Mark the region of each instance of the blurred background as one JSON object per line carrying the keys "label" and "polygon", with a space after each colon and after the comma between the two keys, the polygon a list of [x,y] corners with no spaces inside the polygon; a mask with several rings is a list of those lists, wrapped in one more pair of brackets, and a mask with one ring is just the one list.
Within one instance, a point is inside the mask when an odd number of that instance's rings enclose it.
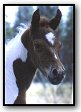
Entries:
{"label": "blurred background", "polygon": [[50,19],[57,14],[56,13],[56,12],[58,8],[61,10],[62,14],[62,18],[58,28],[56,29],[57,35],[57,37],[61,40],[62,44],[62,47],[60,53],[60,57],[66,69],[66,77],[63,82],[59,85],[55,86],[49,83],[48,81],[42,74],[39,70],[37,70],[34,78],[32,82],[30,87],[27,92],[27,103],[32,104],[72,104],[73,102],[73,6],[5,6],[5,44],[6,44],[13,38],[17,35],[18,31],[18,27],[22,27],[25,25],[29,26],[30,25],[33,12],[38,8],[40,9],[40,14],[43,16],[45,16]]}

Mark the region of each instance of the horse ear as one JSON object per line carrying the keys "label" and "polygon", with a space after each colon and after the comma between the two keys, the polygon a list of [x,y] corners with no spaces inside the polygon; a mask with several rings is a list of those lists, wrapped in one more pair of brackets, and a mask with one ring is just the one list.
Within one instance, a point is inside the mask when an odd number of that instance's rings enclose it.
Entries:
{"label": "horse ear", "polygon": [[39,26],[40,16],[39,9],[37,9],[34,13],[32,17],[31,27],[32,33],[35,33],[37,30]]}
{"label": "horse ear", "polygon": [[59,24],[62,16],[61,12],[58,8],[57,13],[55,17],[56,18],[54,18],[51,20],[50,20],[49,24],[51,28],[55,30]]}

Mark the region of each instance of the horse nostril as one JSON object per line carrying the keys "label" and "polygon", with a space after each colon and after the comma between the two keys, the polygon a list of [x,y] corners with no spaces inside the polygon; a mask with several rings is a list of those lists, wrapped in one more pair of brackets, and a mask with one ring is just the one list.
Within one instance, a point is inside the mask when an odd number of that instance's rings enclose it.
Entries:
{"label": "horse nostril", "polygon": [[56,78],[58,75],[58,71],[55,69],[53,69],[52,73]]}

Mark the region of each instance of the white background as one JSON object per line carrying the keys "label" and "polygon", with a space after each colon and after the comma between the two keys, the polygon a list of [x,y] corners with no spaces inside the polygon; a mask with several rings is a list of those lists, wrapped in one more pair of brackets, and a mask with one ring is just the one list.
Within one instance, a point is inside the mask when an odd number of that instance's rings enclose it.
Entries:
{"label": "white background", "polygon": [[[42,112],[46,111],[47,112],[80,112],[81,110],[81,68],[80,70],[81,66],[81,0],[0,0],[0,112]],[[74,3],[76,7],[75,12],[76,12],[75,17],[76,21],[76,25],[75,29],[76,37],[75,41],[76,43],[76,62],[75,60],[76,68],[76,106],[74,107],[68,107],[70,106],[66,107],[54,107],[56,106],[52,107],[26,107],[28,106],[22,107],[4,107],[3,104],[3,37],[4,39],[3,34],[3,4],[9,4],[9,3],[13,4],[14,3],[19,3],[23,4],[21,3],[25,4],[29,3],[34,4],[36,3],[37,5],[37,3],[42,4],[40,3],[45,4],[43,3],[56,4],[56,3],[60,4],[58,3],[63,4],[67,3],[69,4]]]}

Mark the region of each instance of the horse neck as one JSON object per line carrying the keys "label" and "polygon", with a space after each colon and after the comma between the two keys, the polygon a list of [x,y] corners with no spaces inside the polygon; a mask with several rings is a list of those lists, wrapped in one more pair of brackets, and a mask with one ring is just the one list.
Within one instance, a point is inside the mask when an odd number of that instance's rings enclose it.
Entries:
{"label": "horse neck", "polygon": [[30,28],[26,30],[23,34],[21,38],[21,40],[24,46],[27,50],[30,58],[31,59],[31,63],[35,66],[33,60],[35,61],[35,55],[33,51],[33,44],[30,33],[31,31],[30,32],[31,29]]}
{"label": "horse neck", "polygon": [[28,53],[28,57],[26,63],[27,66],[25,66],[29,68],[29,70],[28,68],[29,72],[32,72],[29,74],[34,74],[37,68],[35,65],[34,65],[29,52]]}
{"label": "horse neck", "polygon": [[32,58],[32,54],[31,53],[33,50],[32,51],[33,47],[30,35],[29,32],[30,34],[30,29],[29,29],[25,31],[21,37],[21,40],[24,46],[27,50],[28,51],[27,55],[27,59],[25,64],[26,66],[26,70],[28,77],[27,75],[28,79],[28,82],[32,82],[31,81],[34,75],[37,68],[34,64],[32,60],[34,60]]}
{"label": "horse neck", "polygon": [[28,51],[32,51],[33,45],[30,35],[30,28],[28,29],[22,34],[21,39],[22,42],[24,46]]}

